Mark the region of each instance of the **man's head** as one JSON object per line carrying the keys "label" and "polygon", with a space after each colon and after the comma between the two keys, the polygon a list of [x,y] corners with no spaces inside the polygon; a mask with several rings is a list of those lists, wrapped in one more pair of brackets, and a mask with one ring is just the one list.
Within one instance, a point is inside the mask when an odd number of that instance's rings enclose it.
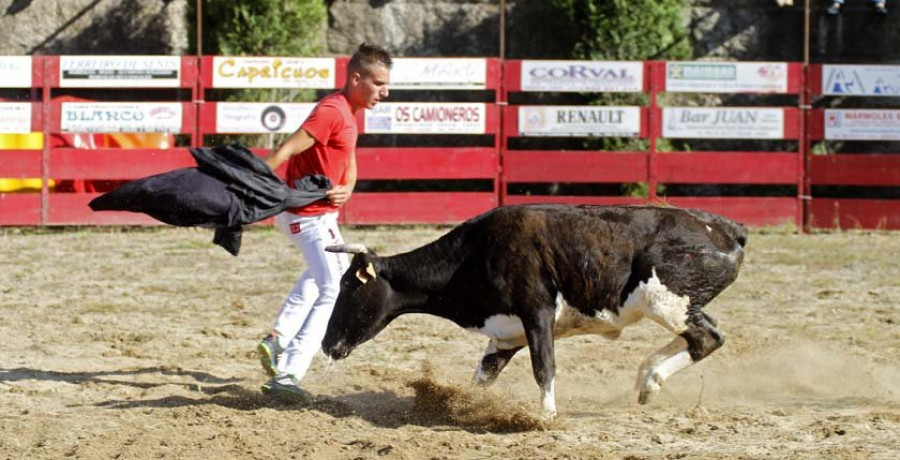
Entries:
{"label": "man's head", "polygon": [[388,89],[392,59],[388,52],[380,47],[362,43],[348,62],[347,75],[344,90],[352,106],[355,111],[364,108],[372,108],[389,94]]}

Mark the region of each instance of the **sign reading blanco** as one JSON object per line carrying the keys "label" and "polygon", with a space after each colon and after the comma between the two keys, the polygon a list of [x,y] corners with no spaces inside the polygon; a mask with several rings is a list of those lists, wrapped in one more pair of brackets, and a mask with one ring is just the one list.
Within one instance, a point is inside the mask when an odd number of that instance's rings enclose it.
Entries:
{"label": "sign reading blanco", "polygon": [[178,87],[180,83],[181,60],[180,56],[60,56],[60,87]]}
{"label": "sign reading blanco", "polygon": [[837,109],[825,109],[825,139],[834,140],[885,140],[900,141],[900,110]]}
{"label": "sign reading blanco", "polygon": [[786,63],[768,62],[699,62],[666,62],[666,92],[693,92],[716,93],[748,92],[755,93],[785,93],[787,89],[787,79],[788,67]]}
{"label": "sign reading blanco", "polygon": [[32,56],[2,56],[0,59],[0,88],[30,88],[32,85]]}
{"label": "sign reading blanco", "polygon": [[520,106],[518,112],[519,132],[524,136],[587,136],[610,137],[634,137],[640,133],[641,125],[641,107],[558,106]]}
{"label": "sign reading blanco", "polygon": [[315,106],[315,103],[282,103],[278,104],[266,103],[223,103],[216,104],[216,132],[221,133],[293,133],[309,115]]}
{"label": "sign reading blanco", "polygon": [[369,133],[412,134],[484,134],[486,129],[486,105],[482,103],[411,103],[381,103],[374,108],[365,112],[364,125],[364,132]]}
{"label": "sign reading blanco", "polygon": [[31,132],[32,103],[0,103],[0,133],[27,133]]}
{"label": "sign reading blanco", "polygon": [[63,132],[131,132],[135,133],[150,132],[180,132],[182,122],[182,107],[180,103],[62,103],[61,128]]}
{"label": "sign reading blanco", "polygon": [[390,85],[391,89],[469,89],[476,90],[485,88],[487,79],[487,60],[483,58],[395,58],[393,62]]}
{"label": "sign reading blanco", "polygon": [[331,58],[256,57],[218,57],[213,57],[213,77],[212,86],[218,88],[295,88],[318,89],[332,89],[336,87],[335,74],[335,60]]}
{"label": "sign reading blanco", "polygon": [[644,80],[643,73],[644,65],[640,62],[616,61],[565,61],[543,60],[523,60],[521,64],[521,91],[595,92],[643,92]]}
{"label": "sign reading blanco", "polygon": [[740,139],[782,139],[784,135],[784,111],[780,108],[663,108],[663,137],[670,138]]}
{"label": "sign reading blanco", "polygon": [[862,96],[900,96],[900,66],[876,65],[823,65],[823,94],[827,95]]}

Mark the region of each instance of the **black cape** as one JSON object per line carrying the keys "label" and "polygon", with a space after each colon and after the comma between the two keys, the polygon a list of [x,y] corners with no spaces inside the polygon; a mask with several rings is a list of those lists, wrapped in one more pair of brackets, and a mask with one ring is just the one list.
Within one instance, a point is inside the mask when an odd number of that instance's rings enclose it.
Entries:
{"label": "black cape", "polygon": [[122,211],[141,212],[165,223],[178,226],[215,227],[214,243],[236,256],[241,248],[242,225],[254,223],[276,215],[286,209],[305,205],[323,198],[332,185],[327,177],[320,175],[305,176],[295,182],[295,188],[288,187],[261,158],[240,144],[208,148],[190,148],[191,152],[198,166],[194,168],[183,168],[129,182],[92,200],[89,205],[93,211]]}

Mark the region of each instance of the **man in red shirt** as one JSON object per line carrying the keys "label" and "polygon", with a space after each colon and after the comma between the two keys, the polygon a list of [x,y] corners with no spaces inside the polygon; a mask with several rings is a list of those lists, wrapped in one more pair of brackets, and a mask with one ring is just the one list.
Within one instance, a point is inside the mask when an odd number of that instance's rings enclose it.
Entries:
{"label": "man in red shirt", "polygon": [[308,267],[285,300],[271,332],[257,347],[263,368],[273,378],[261,388],[266,394],[309,397],[299,384],[319,349],[340,288],[339,282],[349,263],[347,254],[325,252],[325,246],[344,243],[337,222],[339,208],[350,200],[357,178],[355,149],[358,133],[355,114],[361,109],[370,109],[387,96],[392,60],[389,54],[380,47],[362,44],[349,61],[346,80],[342,89],[323,98],[297,131],[264,159],[273,170],[288,161],[287,182],[291,186],[296,179],[313,174],[324,174],[335,184],[324,199],[299,208],[291,209],[275,217],[275,226],[301,249]]}

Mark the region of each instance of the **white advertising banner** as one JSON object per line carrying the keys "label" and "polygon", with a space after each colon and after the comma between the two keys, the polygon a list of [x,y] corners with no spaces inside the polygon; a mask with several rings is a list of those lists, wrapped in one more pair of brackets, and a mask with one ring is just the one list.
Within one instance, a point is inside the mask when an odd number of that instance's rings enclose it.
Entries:
{"label": "white advertising banner", "polygon": [[740,139],[782,139],[784,135],[784,110],[780,108],[663,108],[663,137],[670,138]]}
{"label": "white advertising banner", "polygon": [[610,137],[633,137],[639,135],[641,127],[641,107],[609,107],[587,106],[521,106],[518,110],[519,133],[524,136],[587,136]]}
{"label": "white advertising banner", "polygon": [[62,103],[61,116],[61,131],[66,132],[131,132],[135,133],[150,132],[181,132],[182,118],[182,105],[178,103]]}
{"label": "white advertising banner", "polygon": [[180,56],[60,56],[60,87],[131,87],[135,88],[154,87],[178,87],[180,83],[181,61]]}
{"label": "white advertising banner", "polygon": [[307,118],[315,106],[315,103],[218,103],[216,107],[216,132],[221,133],[293,133]]}
{"label": "white advertising banner", "polygon": [[823,95],[854,96],[900,96],[900,66],[878,65],[823,65],[822,86]]}
{"label": "white advertising banner", "polygon": [[643,70],[644,66],[642,62],[614,61],[565,61],[543,60],[524,60],[521,64],[521,91],[586,92],[643,92],[644,78]]}
{"label": "white advertising banner", "polygon": [[787,92],[788,67],[787,63],[767,62],[700,62],[666,62],[666,91],[673,92],[732,93],[739,92],[764,93],[783,93]]}
{"label": "white advertising banner", "polygon": [[393,63],[389,88],[396,89],[485,89],[487,81],[487,60],[483,58],[395,58]]}
{"label": "white advertising banner", "polygon": [[0,88],[30,88],[32,85],[32,56],[0,56]]}
{"label": "white advertising banner", "polygon": [[900,110],[841,109],[825,109],[825,139],[834,140],[883,140],[900,141]]}
{"label": "white advertising banner", "polygon": [[331,58],[256,57],[213,57],[213,71],[212,86],[216,88],[292,88],[315,89],[336,89],[335,59]]}
{"label": "white advertising banner", "polygon": [[31,133],[32,103],[0,103],[0,133]]}
{"label": "white advertising banner", "polygon": [[366,110],[364,119],[365,133],[404,134],[484,134],[486,130],[486,105],[482,103],[381,103],[371,110]]}

